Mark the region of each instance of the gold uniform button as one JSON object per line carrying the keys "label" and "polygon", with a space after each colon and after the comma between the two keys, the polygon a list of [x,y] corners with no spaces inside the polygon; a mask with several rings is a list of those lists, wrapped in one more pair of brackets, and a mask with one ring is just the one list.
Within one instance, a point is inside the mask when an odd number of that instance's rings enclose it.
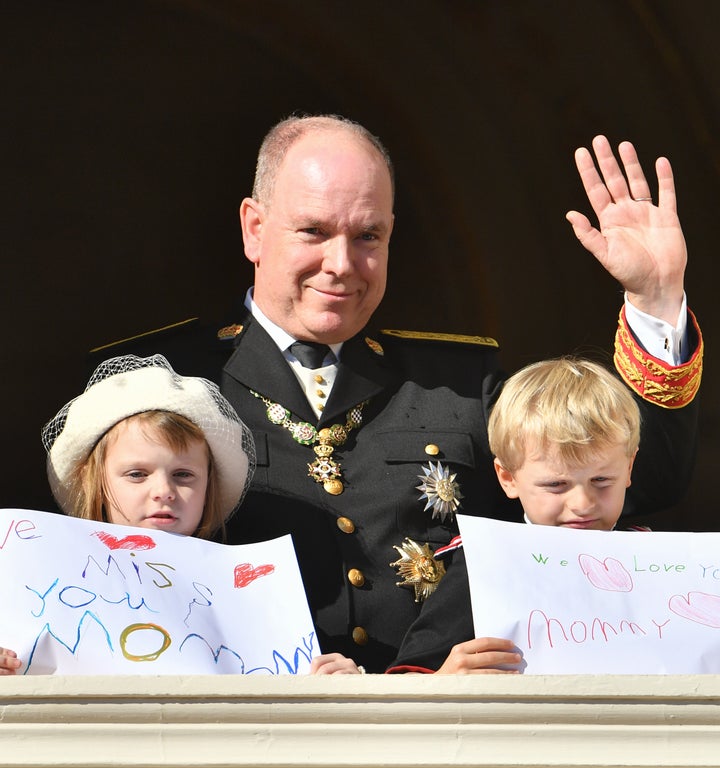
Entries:
{"label": "gold uniform button", "polygon": [[325,380],[323,376],[317,373],[314,377],[314,381],[319,384],[321,384],[325,383]]}
{"label": "gold uniform button", "polygon": [[426,454],[431,456],[435,456],[439,454],[440,450],[438,446],[434,444],[427,444],[424,449]]}
{"label": "gold uniform button", "polygon": [[325,392],[323,390],[319,389],[317,390],[316,391],[316,395],[321,398],[325,398],[326,396]]}
{"label": "gold uniform button", "polygon": [[317,409],[318,411],[322,411],[324,410],[324,406],[322,403],[318,403],[317,405]]}
{"label": "gold uniform button", "polygon": [[361,587],[365,584],[365,579],[364,575],[360,569],[353,568],[348,571],[347,577],[349,581],[353,586],[357,587]]}
{"label": "gold uniform button", "polygon": [[339,517],[336,522],[339,529],[344,533],[349,534],[355,532],[355,526],[352,520],[346,517]]}
{"label": "gold uniform button", "polygon": [[367,631],[362,627],[358,626],[353,629],[352,634],[352,638],[354,642],[358,645],[363,646],[368,643],[369,637]]}

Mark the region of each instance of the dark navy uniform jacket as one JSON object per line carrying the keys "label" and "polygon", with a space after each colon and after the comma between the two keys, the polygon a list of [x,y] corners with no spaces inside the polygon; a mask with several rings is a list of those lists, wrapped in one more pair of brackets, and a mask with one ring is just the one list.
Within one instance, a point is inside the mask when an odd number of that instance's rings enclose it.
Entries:
{"label": "dark navy uniform jacket", "polygon": [[[417,488],[429,461],[451,468],[462,495],[460,512],[514,521],[523,519],[519,504],[506,498],[496,479],[487,440],[487,416],[505,376],[498,366],[496,344],[490,340],[407,338],[386,333],[367,337],[364,332],[343,344],[337,377],[319,423],[288,363],[262,327],[247,313],[232,319],[243,329],[232,338],[218,339],[217,330],[193,321],[94,351],[91,362],[122,354],[164,354],[179,374],[203,376],[217,382],[255,436],[258,463],[250,492],[228,526],[227,543],[236,544],[269,539],[291,533],[322,651],[346,654],[371,672],[383,672],[396,658],[403,636],[420,611],[413,589],[396,585],[401,579],[390,563],[399,559],[395,548],[407,537],[433,550],[448,543],[458,532],[454,520],[434,518]],[[693,461],[697,411],[694,403],[675,412],[647,406],[642,445],[628,499],[633,511],[654,510],[672,503],[685,491]],[[347,411],[365,400],[362,425],[350,431],[346,442],[332,456],[341,464],[344,492],[332,496],[308,475],[308,464],[316,458],[311,447],[297,443],[286,428],[269,422],[265,405],[251,390],[288,409],[292,421],[308,422],[320,428],[345,423]]]}
{"label": "dark navy uniform jacket", "polygon": [[[471,602],[471,595],[464,549],[460,541],[454,540],[443,557],[446,573],[436,591],[424,602],[420,615],[407,631],[396,658],[387,671],[393,673],[405,673],[409,672],[434,673],[442,666],[455,645],[483,636],[482,627],[475,631]],[[647,527],[632,525],[633,530],[651,530]]]}

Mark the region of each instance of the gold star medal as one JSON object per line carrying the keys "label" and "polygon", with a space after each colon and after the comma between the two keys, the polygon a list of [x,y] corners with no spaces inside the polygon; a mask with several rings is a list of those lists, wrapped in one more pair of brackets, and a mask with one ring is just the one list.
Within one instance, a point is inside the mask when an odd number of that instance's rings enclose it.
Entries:
{"label": "gold star medal", "polygon": [[428,499],[423,511],[432,508],[432,518],[440,517],[442,523],[447,517],[452,521],[454,514],[461,505],[460,501],[463,497],[458,484],[455,480],[457,473],[450,473],[450,469],[443,466],[439,460],[435,466],[432,462],[422,467],[424,475],[418,475],[423,482],[415,488],[423,492],[419,500]]}
{"label": "gold star medal", "polygon": [[446,572],[444,564],[435,558],[427,543],[421,546],[411,539],[406,537],[402,545],[392,547],[401,555],[400,559],[389,564],[398,569],[398,575],[405,580],[396,582],[396,586],[406,587],[414,589],[415,597],[415,602],[422,602],[434,592]]}

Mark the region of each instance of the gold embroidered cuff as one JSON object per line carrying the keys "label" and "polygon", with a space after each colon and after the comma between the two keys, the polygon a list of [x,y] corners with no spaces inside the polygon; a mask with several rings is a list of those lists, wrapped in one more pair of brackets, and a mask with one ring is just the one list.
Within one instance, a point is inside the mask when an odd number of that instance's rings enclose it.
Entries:
{"label": "gold embroidered cuff", "polygon": [[691,402],[697,393],[701,382],[704,345],[701,332],[694,314],[688,309],[689,317],[696,331],[699,341],[696,351],[688,362],[678,366],[672,366],[657,358],[650,355],[638,345],[629,327],[623,306],[620,312],[615,342],[614,364],[617,370],[627,385],[645,400],[664,408],[673,409],[683,407]]}

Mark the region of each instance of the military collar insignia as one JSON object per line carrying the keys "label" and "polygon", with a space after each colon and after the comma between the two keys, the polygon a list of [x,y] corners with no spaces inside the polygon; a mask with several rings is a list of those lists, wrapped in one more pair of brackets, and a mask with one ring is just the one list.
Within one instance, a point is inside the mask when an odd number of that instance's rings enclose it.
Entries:
{"label": "military collar insignia", "polygon": [[398,574],[404,581],[395,582],[397,586],[413,588],[415,596],[415,602],[422,602],[434,592],[446,572],[444,564],[435,558],[427,543],[421,546],[411,539],[406,537],[401,546],[392,547],[400,554],[400,559],[389,564],[398,569]]}
{"label": "military collar insignia", "polygon": [[231,324],[218,330],[217,335],[218,340],[223,341],[234,339],[237,336],[243,331],[244,327],[242,324]]}
{"label": "military collar insignia", "polygon": [[380,343],[369,337],[365,337],[365,342],[371,351],[380,356],[384,356],[384,350]]}

